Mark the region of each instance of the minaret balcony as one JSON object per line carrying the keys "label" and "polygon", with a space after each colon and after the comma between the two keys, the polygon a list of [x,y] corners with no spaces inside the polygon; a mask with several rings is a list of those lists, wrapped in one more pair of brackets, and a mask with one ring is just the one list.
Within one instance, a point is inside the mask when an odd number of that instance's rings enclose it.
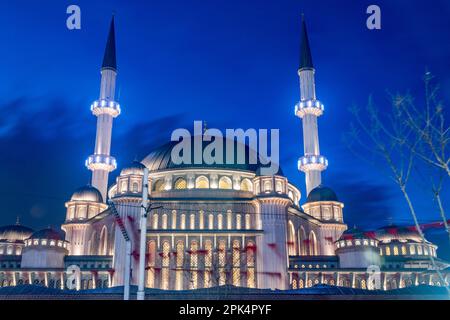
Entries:
{"label": "minaret balcony", "polygon": [[114,157],[107,155],[101,155],[95,154],[88,157],[85,163],[86,167],[90,170],[94,171],[95,170],[104,170],[110,172],[116,169],[117,167],[116,159]]}
{"label": "minaret balcony", "polygon": [[114,100],[113,100],[102,99],[94,101],[91,105],[91,110],[93,114],[97,116],[103,114],[108,114],[112,116],[114,118],[118,116],[121,112],[120,104],[114,101]]}
{"label": "minaret balcony", "polygon": [[315,100],[305,100],[298,102],[295,106],[295,113],[297,117],[303,118],[304,115],[309,114],[315,115],[317,117],[322,115],[324,111],[324,105],[318,100],[313,99]]}
{"label": "minaret balcony", "polygon": [[322,171],[326,169],[328,165],[328,161],[325,156],[317,155],[308,155],[301,157],[298,161],[298,170],[305,172],[314,170],[318,171]]}

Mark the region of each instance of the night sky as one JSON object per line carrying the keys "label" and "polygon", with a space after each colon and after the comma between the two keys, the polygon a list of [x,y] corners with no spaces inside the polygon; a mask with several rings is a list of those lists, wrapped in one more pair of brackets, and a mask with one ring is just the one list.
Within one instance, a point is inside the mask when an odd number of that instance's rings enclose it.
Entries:
{"label": "night sky", "polygon": [[[300,38],[300,13],[305,13],[316,72],[317,97],[325,104],[325,113],[319,120],[320,152],[329,159],[329,168],[323,175],[323,183],[333,188],[345,204],[344,219],[350,225],[370,229],[391,223],[412,224],[411,216],[397,187],[381,169],[356,159],[341,140],[353,117],[347,109],[353,104],[364,106],[371,94],[382,112],[390,107],[387,91],[410,91],[420,100],[422,96],[422,77],[427,67],[441,86],[441,94],[447,105],[450,100],[450,4],[449,0],[426,0],[356,1],[352,0],[328,1],[236,1],[196,1],[23,1],[19,0],[0,3],[0,112],[0,176],[1,224],[13,224],[19,215],[23,224],[36,228],[59,225],[65,218],[65,203],[75,189],[90,182],[90,173],[84,166],[84,159],[93,152],[96,119],[90,112],[90,104],[99,97],[100,67],[112,12],[116,13],[116,35],[119,76],[116,92],[122,107],[122,115],[114,120],[112,153],[117,159],[120,168],[135,159],[142,159],[154,148],[170,140],[170,133],[177,128],[192,128],[194,120],[205,120],[209,128],[280,128],[281,165],[286,176],[303,191],[302,202],[305,198],[304,174],[297,171],[297,159],[303,154],[301,122],[294,114],[294,106],[299,98],[298,69]],[[410,183],[410,192],[422,223],[438,220],[439,215],[429,189],[417,179]],[[382,30],[371,31],[366,28],[366,7],[377,3],[382,9]],[[66,7],[72,4],[81,6],[81,30],[67,30],[66,25]],[[440,254],[450,251],[442,231],[435,231],[428,236],[441,245]],[[443,197],[446,208],[450,207],[449,179]],[[110,177],[111,182],[120,171],[116,170]]]}

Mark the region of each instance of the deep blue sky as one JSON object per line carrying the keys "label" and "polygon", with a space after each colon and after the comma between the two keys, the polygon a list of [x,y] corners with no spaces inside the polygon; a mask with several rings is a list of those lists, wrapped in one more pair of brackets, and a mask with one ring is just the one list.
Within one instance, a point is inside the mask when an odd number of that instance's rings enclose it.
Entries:
{"label": "deep blue sky", "polygon": [[[19,0],[0,3],[0,37],[2,45],[0,52],[0,176],[1,224],[14,223],[16,216],[20,215],[24,224],[37,228],[61,223],[65,216],[64,203],[75,189],[89,181],[90,173],[84,166],[84,159],[93,151],[96,119],[90,114],[89,105],[99,96],[99,73],[111,12],[116,11],[116,32],[119,75],[118,86],[123,113],[114,123],[112,152],[121,167],[137,157],[141,159],[156,146],[169,140],[171,131],[180,127],[192,128],[193,120],[206,120],[210,128],[279,128],[281,136],[281,163],[284,172],[304,193],[304,174],[297,172],[296,163],[303,150],[300,120],[293,115],[294,105],[299,98],[297,69],[299,57],[300,13],[305,12],[316,73],[316,93],[326,107],[326,112],[319,120],[321,152],[329,158],[330,166],[323,176],[324,183],[334,188],[346,205],[344,214],[347,222],[367,228],[375,228],[390,222],[411,223],[411,218],[401,194],[383,171],[355,159],[342,141],[342,134],[348,129],[351,118],[347,108],[354,103],[363,106],[372,93],[381,110],[389,108],[386,91],[412,91],[420,100],[423,71],[428,67],[441,85],[442,98],[450,102],[450,2],[446,0],[357,1],[353,0],[327,1],[216,1],[26,1]],[[413,182],[411,192],[421,220],[425,222],[439,219],[430,192],[422,184]],[[370,31],[365,27],[366,7],[376,3],[382,8],[382,31]],[[69,31],[66,27],[66,7],[71,4],[80,5],[82,13],[82,30]],[[445,204],[450,207],[450,193],[447,187]]]}

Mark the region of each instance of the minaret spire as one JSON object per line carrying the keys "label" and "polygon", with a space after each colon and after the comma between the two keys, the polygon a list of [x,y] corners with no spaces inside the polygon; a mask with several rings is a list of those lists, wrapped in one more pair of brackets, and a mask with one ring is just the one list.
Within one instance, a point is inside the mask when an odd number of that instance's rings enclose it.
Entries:
{"label": "minaret spire", "polygon": [[317,118],[323,114],[324,106],[320,101],[316,99],[314,69],[304,16],[302,15],[302,38],[300,54],[300,66],[298,72],[300,79],[300,89],[301,97],[300,101],[295,108],[295,114],[302,119],[304,150],[304,155],[298,160],[298,169],[305,173],[307,195],[312,190],[321,184],[321,172],[327,168],[328,164],[328,160],[320,154]]}
{"label": "minaret spire", "polygon": [[115,93],[117,70],[115,36],[115,22],[113,16],[111,20],[110,27],[101,69],[100,97],[91,106],[91,111],[97,118],[97,126],[95,147],[94,152],[86,161],[86,165],[92,172],[91,184],[100,191],[104,202],[107,200],[108,174],[117,167],[116,159],[110,155],[113,118],[117,117],[121,112],[119,103],[115,102]]}
{"label": "minaret spire", "polygon": [[302,31],[301,40],[300,61],[300,65],[299,69],[314,69],[312,57],[309,42],[307,31],[306,23],[303,13],[302,15]]}
{"label": "minaret spire", "polygon": [[113,15],[111,20],[109,32],[107,42],[105,49],[102,66],[102,70],[105,69],[109,68],[115,71],[117,71],[116,55],[115,34],[115,30],[114,15]]}

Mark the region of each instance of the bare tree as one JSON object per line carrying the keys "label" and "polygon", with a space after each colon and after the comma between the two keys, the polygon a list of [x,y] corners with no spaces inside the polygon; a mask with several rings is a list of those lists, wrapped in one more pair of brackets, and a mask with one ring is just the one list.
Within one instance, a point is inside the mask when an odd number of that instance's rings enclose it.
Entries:
{"label": "bare tree", "polygon": [[[355,155],[373,164],[377,164],[381,158],[383,164],[381,168],[386,171],[391,179],[399,188],[407,204],[417,230],[423,242],[426,242],[425,238],[418,220],[416,211],[409,191],[408,184],[415,168],[424,166],[430,168],[435,167],[448,172],[448,160],[445,147],[448,141],[448,129],[446,125],[441,103],[437,103],[436,88],[430,89],[431,76],[427,73],[425,79],[425,88],[426,104],[425,108],[417,107],[411,94],[401,95],[390,95],[392,99],[391,109],[381,113],[375,105],[371,96],[363,113],[357,106],[351,106],[350,111],[356,120],[350,124],[350,131],[344,135],[344,141]],[[438,203],[438,207],[448,233],[448,228],[442,203],[440,196],[444,181],[442,177],[436,184],[434,179],[431,183],[431,189]],[[442,282],[446,283],[432,255],[429,255],[430,259]],[[427,154],[431,151],[431,155]]]}

